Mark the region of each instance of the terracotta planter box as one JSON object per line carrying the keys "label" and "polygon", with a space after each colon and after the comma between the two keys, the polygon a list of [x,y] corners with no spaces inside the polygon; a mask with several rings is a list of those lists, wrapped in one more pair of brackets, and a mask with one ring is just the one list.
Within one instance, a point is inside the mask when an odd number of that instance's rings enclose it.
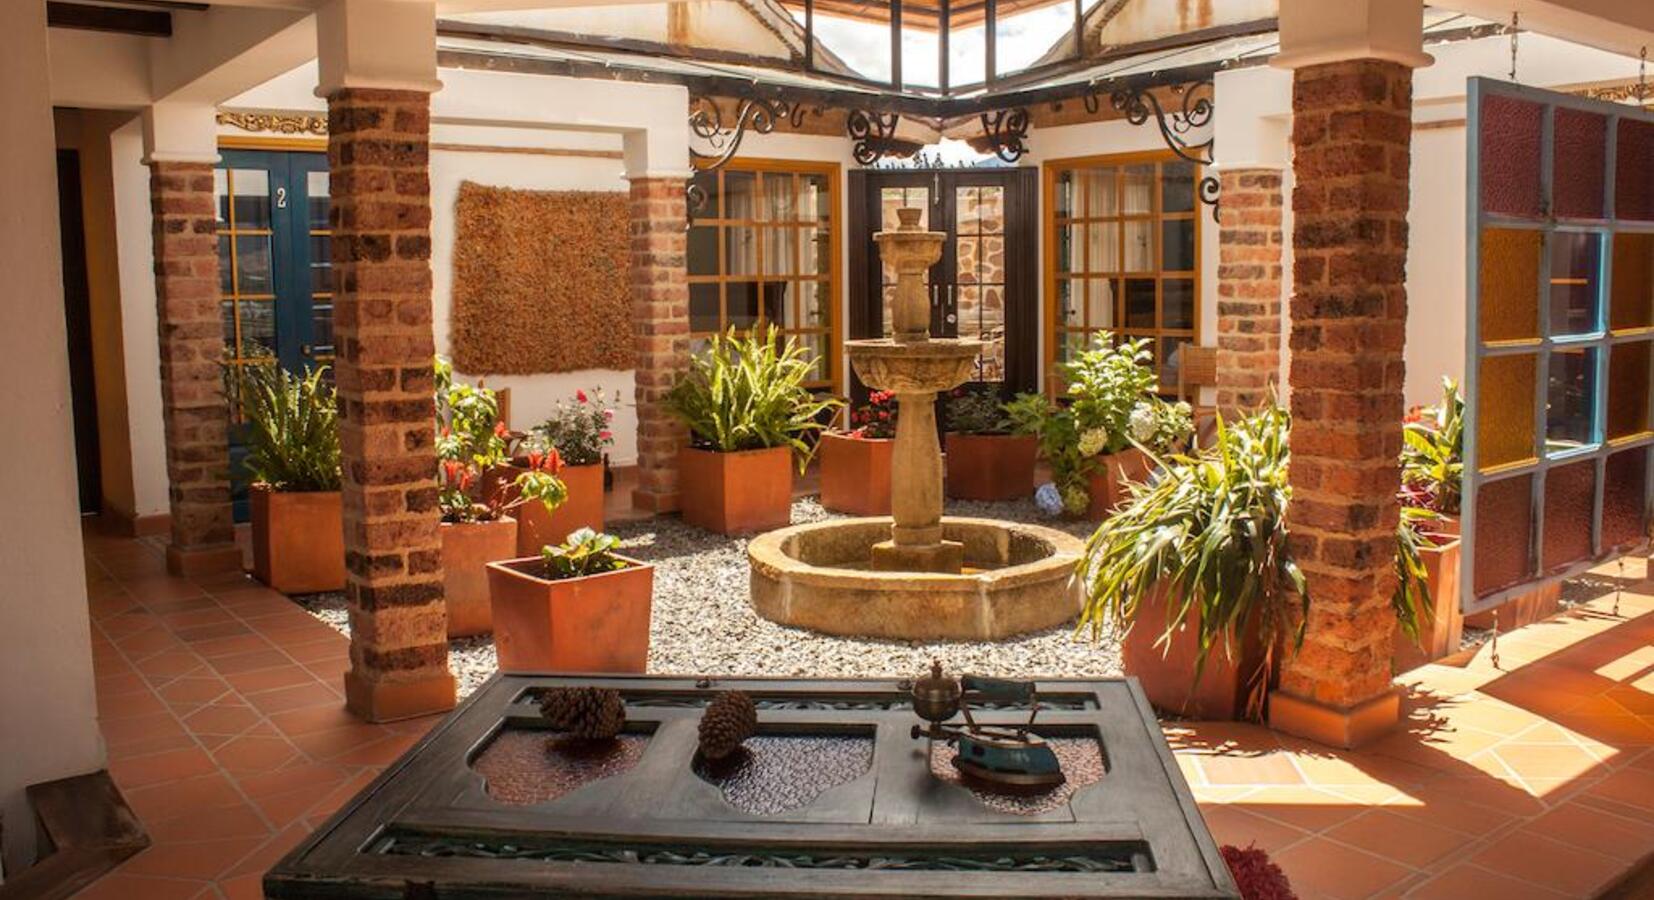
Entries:
{"label": "terracotta planter box", "polygon": [[341,494],[337,492],[282,492],[255,485],[249,492],[254,577],[273,589],[289,595],[343,590],[345,584],[345,557],[343,535]]}
{"label": "terracotta planter box", "polygon": [[565,483],[568,495],[564,503],[549,514],[542,503],[530,502],[514,507],[511,514],[518,520],[516,555],[521,556],[537,556],[545,545],[561,545],[569,534],[585,526],[601,532],[604,527],[604,475],[602,463],[579,466],[565,466],[558,477]]}
{"label": "terracotta planter box", "polygon": [[654,567],[628,558],[627,568],[579,578],[550,580],[540,577],[544,564],[538,556],[488,564],[487,569],[499,669],[509,672],[538,671],[644,673],[647,664]]}
{"label": "terracotta planter box", "polygon": [[945,493],[950,498],[986,501],[1007,501],[1025,498],[1033,494],[1038,445],[1037,437],[1018,435],[966,434],[949,432],[945,436]]}
{"label": "terracotta planter box", "polygon": [[1560,610],[1561,581],[1553,581],[1506,601],[1494,609],[1488,609],[1465,618],[1464,624],[1477,629],[1492,629],[1495,624],[1495,609],[1497,610],[1497,624],[1500,631],[1505,632],[1528,625],[1546,618]]}
{"label": "terracotta planter box", "polygon": [[1126,481],[1140,482],[1146,479],[1152,467],[1151,459],[1139,449],[1132,447],[1120,452],[1097,457],[1097,468],[1090,476],[1089,489],[1091,499],[1085,518],[1095,521],[1100,521],[1108,517],[1116,506],[1127,497]]}
{"label": "terracotta planter box", "polygon": [[1464,619],[1460,607],[1460,541],[1456,538],[1447,543],[1422,549],[1419,555],[1426,569],[1434,617],[1429,624],[1421,626],[1420,640],[1416,643],[1397,626],[1394,638],[1393,669],[1398,675],[1458,651],[1462,638]]}
{"label": "terracotta planter box", "polygon": [[894,439],[859,439],[836,433],[823,433],[819,447],[821,487],[820,502],[824,508],[860,516],[886,516],[891,514],[891,467]]}
{"label": "terracotta planter box", "polygon": [[1233,660],[1218,646],[1209,652],[1198,683],[1193,683],[1198,647],[1196,632],[1199,620],[1191,621],[1164,647],[1154,643],[1164,630],[1167,610],[1162,591],[1158,589],[1141,603],[1136,621],[1121,643],[1124,674],[1137,677],[1152,705],[1165,714],[1201,720],[1237,720],[1245,717],[1248,697],[1265,657],[1262,641],[1254,634],[1235,641]]}
{"label": "terracotta planter box", "polygon": [[516,557],[516,521],[508,516],[492,522],[458,523],[441,523],[440,530],[445,599],[448,616],[447,634],[450,638],[488,633],[491,629],[488,563]]}
{"label": "terracotta planter box", "polygon": [[790,447],[779,447],[759,450],[724,453],[684,447],[679,452],[680,505],[684,522],[712,531],[731,535],[761,531],[786,526],[790,521],[794,464]]}

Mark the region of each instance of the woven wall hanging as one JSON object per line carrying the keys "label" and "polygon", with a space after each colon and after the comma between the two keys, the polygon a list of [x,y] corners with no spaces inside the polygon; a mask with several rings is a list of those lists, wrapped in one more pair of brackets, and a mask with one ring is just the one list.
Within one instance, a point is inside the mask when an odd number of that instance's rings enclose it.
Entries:
{"label": "woven wall hanging", "polygon": [[556,373],[591,369],[630,370],[635,366],[629,276],[629,198],[625,192],[534,191],[510,189],[462,182],[457,200],[450,352],[457,370],[471,375]]}

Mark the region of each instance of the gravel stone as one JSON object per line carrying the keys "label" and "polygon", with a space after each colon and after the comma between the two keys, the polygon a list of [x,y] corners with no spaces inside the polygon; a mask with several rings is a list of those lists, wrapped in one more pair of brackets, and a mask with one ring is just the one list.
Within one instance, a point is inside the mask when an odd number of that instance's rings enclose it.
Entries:
{"label": "gravel stone", "polygon": [[[623,553],[656,565],[648,672],[692,676],[865,677],[916,677],[925,673],[932,657],[940,657],[949,671],[1013,677],[1110,677],[1121,673],[1118,640],[1108,633],[1096,641],[1065,626],[995,642],[919,641],[845,638],[777,624],[758,618],[750,603],[746,539],[718,535],[685,524],[673,516],[615,524],[608,530],[623,539]],[[1092,522],[1045,519],[1029,500],[1003,503],[949,501],[948,515],[991,518],[1047,525],[1084,538],[1096,527]],[[491,636],[452,640],[449,661],[465,697],[494,673],[497,664]],[[349,635],[342,593],[299,596],[293,599],[331,627]],[[794,502],[792,520],[796,524],[844,517],[823,509],[812,496]]]}

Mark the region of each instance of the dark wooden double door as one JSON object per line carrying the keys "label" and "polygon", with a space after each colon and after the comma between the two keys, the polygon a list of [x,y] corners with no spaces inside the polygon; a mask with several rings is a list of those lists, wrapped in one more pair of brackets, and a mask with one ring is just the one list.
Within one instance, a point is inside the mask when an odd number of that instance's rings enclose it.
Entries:
{"label": "dark wooden double door", "polygon": [[[849,338],[860,339],[889,336],[895,272],[881,262],[873,234],[897,227],[895,211],[905,206],[922,209],[921,226],[948,234],[941,257],[927,273],[933,336],[976,338],[986,343],[973,381],[996,386],[1006,395],[1038,389],[1037,205],[1038,189],[1037,170],[1030,168],[861,170],[850,172],[850,269]],[[852,378],[852,395],[859,397],[866,393],[859,380]]]}

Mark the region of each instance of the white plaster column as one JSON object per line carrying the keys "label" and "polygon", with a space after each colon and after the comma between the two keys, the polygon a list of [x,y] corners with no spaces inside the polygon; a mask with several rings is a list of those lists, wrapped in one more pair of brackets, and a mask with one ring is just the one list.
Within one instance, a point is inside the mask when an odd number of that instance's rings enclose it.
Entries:
{"label": "white plaster column", "polygon": [[0,145],[0,262],[6,289],[0,293],[5,330],[0,347],[0,383],[8,384],[6,508],[0,516],[0,815],[5,816],[4,859],[8,869],[17,870],[34,859],[34,830],[23,792],[26,785],[98,770],[106,758],[97,723],[84,561],[78,511],[56,189],[53,120],[50,99],[44,0],[9,3],[6,27],[0,30],[0,129],[8,136]]}

